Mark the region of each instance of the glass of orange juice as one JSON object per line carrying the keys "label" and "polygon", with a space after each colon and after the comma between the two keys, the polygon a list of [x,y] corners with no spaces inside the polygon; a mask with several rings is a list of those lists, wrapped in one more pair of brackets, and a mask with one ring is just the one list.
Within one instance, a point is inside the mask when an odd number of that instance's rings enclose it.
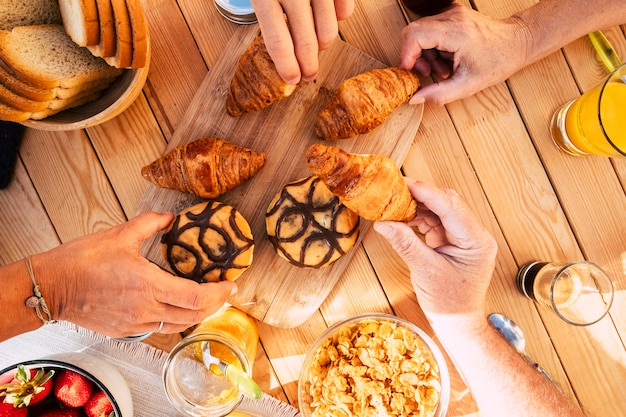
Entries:
{"label": "glass of orange juice", "polygon": [[238,406],[243,397],[240,385],[224,374],[214,365],[207,366],[204,357],[208,343],[210,355],[228,365],[236,368],[249,378],[252,378],[252,369],[259,338],[255,321],[245,313],[229,305],[226,305],[198,325],[195,329],[173,348],[167,358],[163,373],[164,388],[168,399],[182,414],[191,417],[216,417],[225,416]]}
{"label": "glass of orange juice", "polygon": [[582,326],[595,323],[602,319],[608,312],[612,304],[614,293],[612,281],[608,275],[601,267],[594,263],[585,261],[565,262],[540,262],[536,261],[525,264],[519,269],[516,279],[516,284],[521,293],[539,304],[550,308],[562,319],[570,324]]}
{"label": "glass of orange juice", "polygon": [[567,153],[578,156],[587,155],[596,155],[614,157],[621,157],[626,156],[626,64],[622,64],[611,73],[605,82],[587,92],[580,97],[567,103],[555,112],[551,121],[551,132],[556,145]]}

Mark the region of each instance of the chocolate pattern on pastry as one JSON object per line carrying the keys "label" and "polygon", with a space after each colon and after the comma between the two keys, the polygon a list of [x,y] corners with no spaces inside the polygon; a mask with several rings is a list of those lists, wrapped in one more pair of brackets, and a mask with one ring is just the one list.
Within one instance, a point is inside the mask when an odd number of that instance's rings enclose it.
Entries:
{"label": "chocolate pattern on pastry", "polygon": [[268,208],[266,215],[266,227],[268,238],[280,256],[298,267],[320,268],[332,264],[353,247],[357,239],[360,228],[359,216],[343,205],[317,177],[312,176],[289,183],[274,198]]}
{"label": "chocolate pattern on pastry", "polygon": [[249,225],[240,213],[232,207],[219,202],[204,202],[188,208],[179,213],[173,222],[171,227],[161,238],[163,256],[176,275],[199,282],[212,282],[237,279],[251,264],[253,255],[254,242]]}

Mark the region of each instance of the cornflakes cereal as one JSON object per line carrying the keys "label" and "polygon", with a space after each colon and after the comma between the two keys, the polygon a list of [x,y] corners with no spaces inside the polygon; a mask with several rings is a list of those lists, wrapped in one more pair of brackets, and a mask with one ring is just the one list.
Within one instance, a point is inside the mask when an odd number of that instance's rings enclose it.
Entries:
{"label": "cornflakes cereal", "polygon": [[383,416],[430,417],[435,414],[441,393],[441,386],[438,366],[430,350],[423,340],[406,328],[385,320],[366,319],[354,324],[346,324],[325,340],[317,351],[312,362],[308,382],[308,393],[312,396],[311,406],[314,417],[356,417]]}

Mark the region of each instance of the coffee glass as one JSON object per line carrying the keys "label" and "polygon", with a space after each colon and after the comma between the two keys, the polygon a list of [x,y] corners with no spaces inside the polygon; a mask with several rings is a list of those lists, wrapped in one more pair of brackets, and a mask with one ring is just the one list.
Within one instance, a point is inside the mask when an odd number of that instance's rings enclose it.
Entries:
{"label": "coffee glass", "polygon": [[596,155],[614,157],[626,157],[626,64],[622,64],[613,71],[604,82],[584,94],[578,98],[565,104],[554,113],[550,126],[553,140],[558,147],[569,154],[578,156],[589,155]]}
{"label": "coffee glass", "polygon": [[526,263],[519,269],[516,279],[517,286],[521,293],[541,305],[549,307],[562,319],[569,324],[583,326],[595,323],[602,319],[608,312],[612,304],[614,296],[614,290],[612,282],[607,273],[599,266],[594,263],[585,261],[567,262],[535,262]]}

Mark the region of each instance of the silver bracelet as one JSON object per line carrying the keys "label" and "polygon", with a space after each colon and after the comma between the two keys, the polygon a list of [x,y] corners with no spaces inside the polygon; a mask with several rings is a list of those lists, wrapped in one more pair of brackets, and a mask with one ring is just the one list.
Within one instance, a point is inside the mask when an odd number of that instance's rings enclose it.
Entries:
{"label": "silver bracelet", "polygon": [[[31,260],[30,256],[25,259],[25,263],[27,268],[28,273],[33,285],[33,293],[35,294],[29,297],[25,300],[25,305],[29,308],[34,308],[36,313],[38,317],[44,324],[54,323],[57,321],[53,319],[51,314],[36,282],[32,269]],[[47,318],[43,316],[42,312],[46,314]]]}

